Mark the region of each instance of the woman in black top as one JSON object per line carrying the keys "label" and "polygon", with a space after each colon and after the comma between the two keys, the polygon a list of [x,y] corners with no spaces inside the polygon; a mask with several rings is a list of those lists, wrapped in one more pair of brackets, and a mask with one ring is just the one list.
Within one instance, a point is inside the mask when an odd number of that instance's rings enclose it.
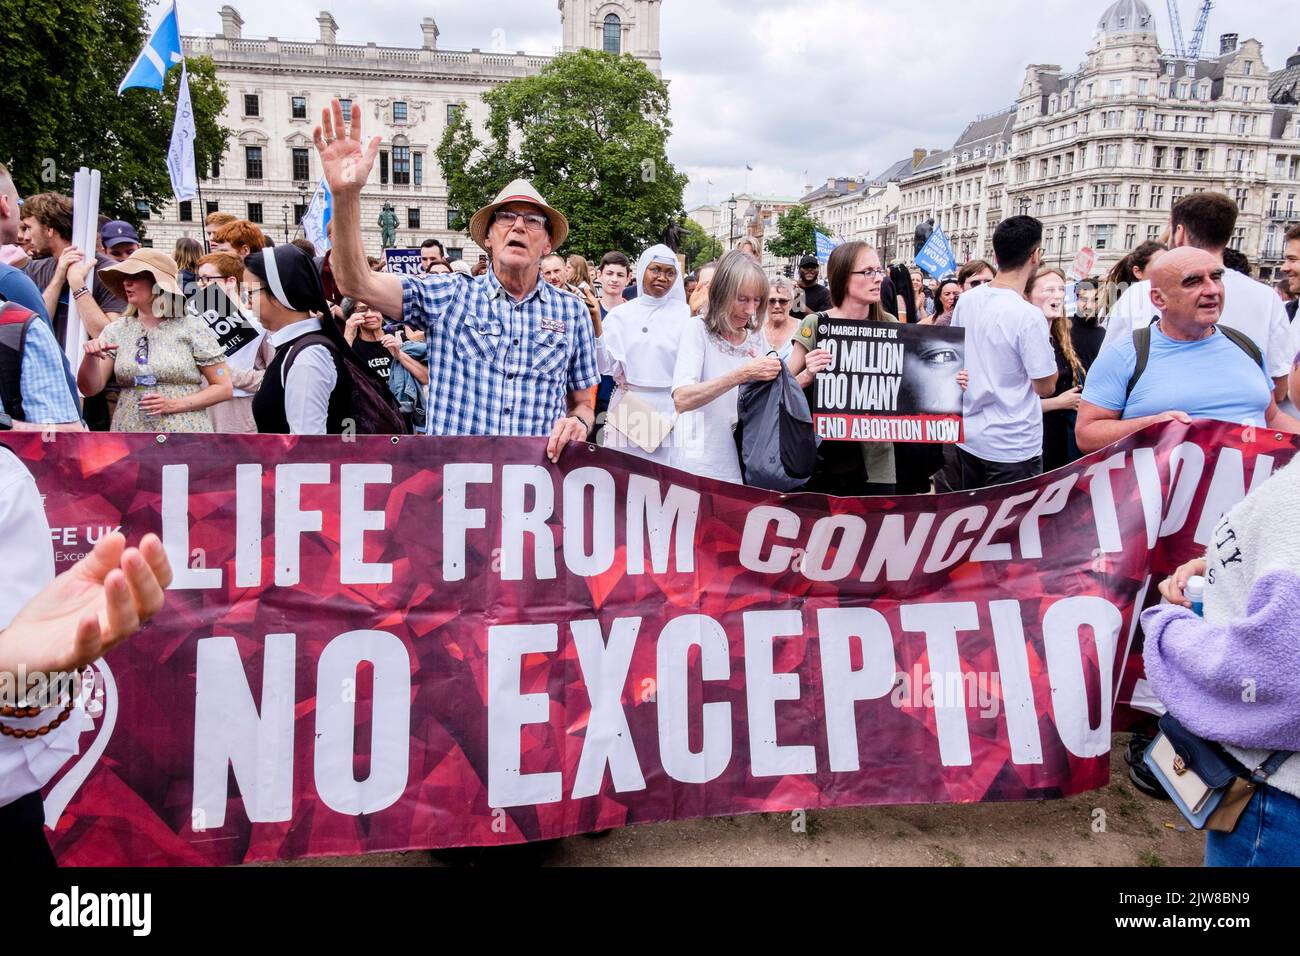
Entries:
{"label": "woman in black top", "polygon": [[343,332],[344,338],[365,369],[368,375],[377,387],[387,392],[393,358],[389,349],[382,344],[384,317],[376,310],[363,301],[346,299],[343,304],[345,323]]}
{"label": "woman in black top", "polygon": [[1081,457],[1074,435],[1078,408],[1086,373],[1072,342],[1070,321],[1064,314],[1065,277],[1058,269],[1040,269],[1029,285],[1027,294],[1031,302],[1042,311],[1049,326],[1058,369],[1058,378],[1055,393],[1051,398],[1042,399],[1044,444],[1043,455],[1044,471],[1050,471],[1062,467]]}

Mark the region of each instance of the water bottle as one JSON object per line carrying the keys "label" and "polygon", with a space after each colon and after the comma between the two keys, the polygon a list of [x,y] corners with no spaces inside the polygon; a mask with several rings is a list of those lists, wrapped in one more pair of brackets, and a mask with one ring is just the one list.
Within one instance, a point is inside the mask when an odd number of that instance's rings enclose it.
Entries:
{"label": "water bottle", "polygon": [[1204,577],[1197,575],[1189,578],[1185,591],[1185,596],[1191,603],[1191,610],[1198,616],[1204,617],[1204,596],[1206,581]]}

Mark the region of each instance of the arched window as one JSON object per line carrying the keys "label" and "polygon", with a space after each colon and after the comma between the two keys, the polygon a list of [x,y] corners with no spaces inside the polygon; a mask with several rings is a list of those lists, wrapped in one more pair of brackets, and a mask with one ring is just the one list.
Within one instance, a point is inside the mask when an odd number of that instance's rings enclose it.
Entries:
{"label": "arched window", "polygon": [[621,54],[621,21],[618,15],[612,13],[605,16],[603,28],[603,50],[608,53]]}

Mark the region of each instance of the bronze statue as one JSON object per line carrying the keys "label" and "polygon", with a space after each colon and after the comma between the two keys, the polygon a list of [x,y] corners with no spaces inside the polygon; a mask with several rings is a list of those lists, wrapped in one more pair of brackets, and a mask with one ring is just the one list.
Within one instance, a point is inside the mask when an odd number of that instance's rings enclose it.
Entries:
{"label": "bronze statue", "polygon": [[391,203],[386,201],[377,222],[381,229],[381,242],[384,249],[393,248],[396,244],[396,235],[398,224],[398,219]]}
{"label": "bronze statue", "polygon": [[914,256],[919,254],[922,249],[925,245],[933,231],[936,220],[932,217],[917,227],[914,236]]}

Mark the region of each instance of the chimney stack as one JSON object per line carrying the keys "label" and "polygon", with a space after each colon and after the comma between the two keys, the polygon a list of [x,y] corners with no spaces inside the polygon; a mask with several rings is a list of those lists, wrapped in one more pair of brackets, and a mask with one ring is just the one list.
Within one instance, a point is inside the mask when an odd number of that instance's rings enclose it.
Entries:
{"label": "chimney stack", "polygon": [[913,168],[916,168],[926,157],[928,155],[926,150],[922,148],[917,148],[913,150],[912,159]]}
{"label": "chimney stack", "polygon": [[1220,40],[1220,56],[1226,55],[1235,52],[1238,46],[1239,35],[1236,33],[1226,33],[1221,35]]}
{"label": "chimney stack", "polygon": [[222,26],[222,36],[227,40],[241,40],[243,20],[237,10],[229,5],[224,5],[220,11]]}
{"label": "chimney stack", "polygon": [[423,48],[429,50],[437,50],[437,40],[440,34],[435,20],[431,17],[425,17],[421,22],[421,28],[423,35]]}
{"label": "chimney stack", "polygon": [[335,45],[338,31],[338,25],[335,19],[329,11],[322,11],[317,18],[319,29],[319,43],[326,45]]}

